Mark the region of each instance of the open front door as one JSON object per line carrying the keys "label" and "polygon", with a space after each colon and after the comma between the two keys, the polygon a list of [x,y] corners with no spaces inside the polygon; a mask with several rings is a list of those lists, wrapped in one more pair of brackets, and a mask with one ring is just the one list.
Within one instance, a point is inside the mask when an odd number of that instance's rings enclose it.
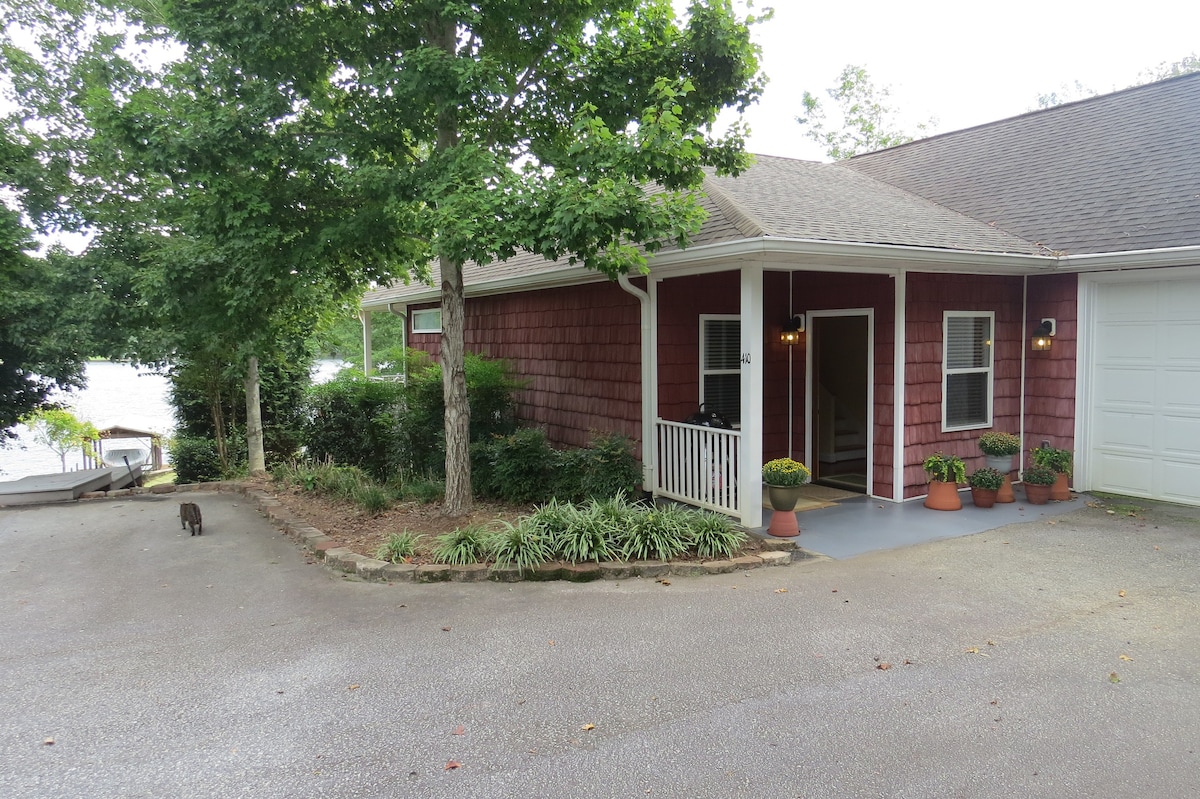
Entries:
{"label": "open front door", "polygon": [[810,400],[811,462],[814,482],[863,493],[868,493],[871,462],[871,330],[869,314],[862,312],[832,312],[822,315],[809,314],[810,370],[809,380]]}

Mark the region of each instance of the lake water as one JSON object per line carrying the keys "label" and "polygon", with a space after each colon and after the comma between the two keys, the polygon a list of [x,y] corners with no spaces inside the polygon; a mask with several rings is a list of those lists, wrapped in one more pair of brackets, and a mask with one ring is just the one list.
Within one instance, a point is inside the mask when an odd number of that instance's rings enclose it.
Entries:
{"label": "lake water", "polygon": [[[84,390],[59,395],[78,419],[91,422],[98,430],[117,425],[171,436],[175,427],[174,411],[167,401],[169,382],[166,377],[126,363],[93,361],[85,364],[87,384]],[[59,456],[49,449],[34,442],[27,427],[19,424],[14,430],[20,437],[0,450],[0,480],[12,480],[31,475],[57,473],[62,469]],[[314,366],[314,381],[321,382],[330,379],[343,364],[335,361],[319,361]],[[68,453],[67,470],[79,469],[82,464],[78,453]]]}

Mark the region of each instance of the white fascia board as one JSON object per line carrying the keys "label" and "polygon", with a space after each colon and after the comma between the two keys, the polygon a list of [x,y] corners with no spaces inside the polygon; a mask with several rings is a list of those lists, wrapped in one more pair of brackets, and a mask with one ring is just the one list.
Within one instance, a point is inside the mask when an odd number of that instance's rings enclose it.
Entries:
{"label": "white fascia board", "polygon": [[[901,267],[914,271],[983,274],[1013,274],[1048,273],[1054,271],[1057,259],[1048,256],[960,251],[904,246],[765,237],[704,245],[655,254],[648,261],[651,272],[657,279],[737,269],[742,261],[762,262],[769,268],[785,267],[790,270],[894,274]],[[469,284],[465,288],[466,296],[470,297],[568,286],[608,281],[607,276],[578,264],[570,268]],[[384,309],[389,302],[415,303],[436,301],[441,297],[439,288],[410,286],[411,292],[398,289],[394,292],[385,289],[364,297],[362,307],[369,309]]]}
{"label": "white fascia board", "polygon": [[1060,257],[1058,271],[1069,272],[1094,272],[1162,268],[1186,266],[1200,266],[1200,246],[1188,246],[1113,253],[1068,255]]}

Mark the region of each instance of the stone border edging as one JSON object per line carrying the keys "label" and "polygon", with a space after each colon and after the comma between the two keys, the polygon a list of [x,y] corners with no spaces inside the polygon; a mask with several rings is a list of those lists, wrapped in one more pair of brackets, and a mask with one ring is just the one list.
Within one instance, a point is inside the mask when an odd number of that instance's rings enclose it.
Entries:
{"label": "stone border edging", "polygon": [[573,582],[587,582],[599,579],[624,579],[638,577],[696,576],[730,573],[764,567],[789,565],[792,561],[823,558],[799,548],[794,540],[763,538],[764,550],[758,555],[746,555],[728,560],[708,561],[632,561],[573,564],[561,562],[549,562],[522,573],[516,566],[492,567],[482,563],[457,566],[437,564],[395,564],[362,555],[344,547],[304,520],[294,518],[274,495],[256,485],[237,481],[221,481],[189,484],[163,484],[147,488],[132,488],[84,493],[79,499],[111,498],[144,494],[208,491],[239,493],[254,502],[257,510],[275,527],[288,536],[332,570],[354,575],[369,581],[430,583],[439,582],[503,582],[566,580]]}

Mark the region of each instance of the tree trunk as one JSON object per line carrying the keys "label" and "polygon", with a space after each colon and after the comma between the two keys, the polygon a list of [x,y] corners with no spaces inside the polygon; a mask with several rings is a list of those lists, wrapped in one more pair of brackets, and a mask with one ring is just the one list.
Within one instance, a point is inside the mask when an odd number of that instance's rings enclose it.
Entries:
{"label": "tree trunk", "polygon": [[246,434],[248,450],[248,465],[251,475],[265,474],[265,458],[260,399],[260,384],[258,368],[258,360],[256,356],[250,356],[248,360],[247,371],[244,383],[246,402]]}
{"label": "tree trunk", "polygon": [[446,455],[445,468],[446,474],[444,510],[450,516],[464,515],[471,510],[472,500],[469,449],[469,426],[470,412],[466,388],[464,356],[464,294],[462,265],[443,257],[439,261],[442,275],[441,297],[442,307],[441,362],[443,377],[444,418]]}

